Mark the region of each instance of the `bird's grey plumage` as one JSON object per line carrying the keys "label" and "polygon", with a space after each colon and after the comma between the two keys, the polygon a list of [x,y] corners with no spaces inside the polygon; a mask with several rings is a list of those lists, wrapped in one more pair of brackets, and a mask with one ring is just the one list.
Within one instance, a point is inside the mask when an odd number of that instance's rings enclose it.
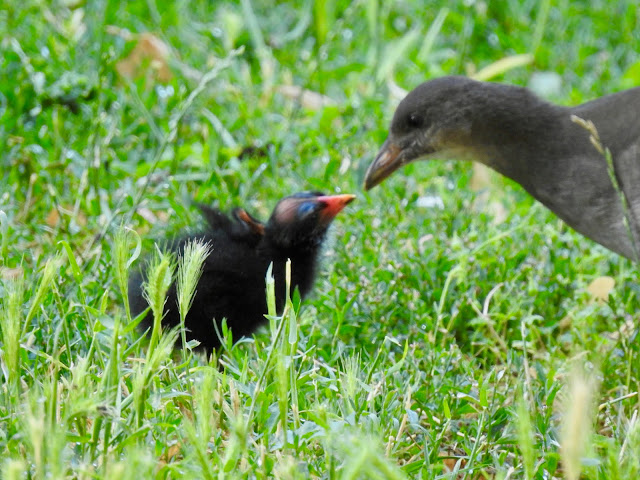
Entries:
{"label": "bird's grey plumage", "polygon": [[[517,182],[570,226],[587,237],[628,258],[637,260],[636,246],[640,247],[640,87],[600,98],[575,107],[562,107],[543,101],[524,88],[472,80],[462,77],[444,77],[423,84],[409,93],[396,110],[387,141],[367,172],[364,187],[372,188],[402,165],[423,157],[446,153],[479,161]],[[627,216],[631,230],[625,227],[623,204],[610,176],[605,156],[591,143],[589,131],[574,121],[572,116],[593,122],[603,146],[610,150],[617,180],[630,207]]]}

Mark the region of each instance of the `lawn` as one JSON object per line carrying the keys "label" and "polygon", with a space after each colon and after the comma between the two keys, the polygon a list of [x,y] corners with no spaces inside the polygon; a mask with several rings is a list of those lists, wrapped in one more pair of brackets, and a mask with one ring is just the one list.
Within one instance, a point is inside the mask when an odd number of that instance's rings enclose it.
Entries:
{"label": "lawn", "polygon": [[[6,479],[276,478],[385,479],[632,479],[640,477],[640,348],[637,340],[640,279],[635,265],[573,232],[517,185],[494,174],[481,181],[468,162],[434,161],[411,164],[368,193],[362,190],[363,173],[386,137],[389,121],[402,94],[429,78],[454,73],[531,87],[552,102],[574,104],[640,84],[640,11],[635,1],[458,1],[447,2],[307,1],[24,1],[6,0],[0,10],[0,155],[3,173],[0,183],[0,477]],[[168,334],[151,350],[125,307],[127,272],[145,262],[157,243],[203,225],[193,200],[229,210],[238,204],[264,220],[279,198],[300,190],[357,194],[357,198],[335,221],[312,296],[300,303],[294,295],[286,310],[253,336],[227,345],[211,360],[188,349],[172,351]]]}

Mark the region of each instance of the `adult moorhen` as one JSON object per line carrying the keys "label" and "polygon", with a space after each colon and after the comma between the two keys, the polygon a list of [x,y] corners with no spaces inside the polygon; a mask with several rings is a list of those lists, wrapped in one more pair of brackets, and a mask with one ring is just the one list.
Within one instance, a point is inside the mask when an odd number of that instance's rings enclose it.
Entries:
{"label": "adult moorhen", "polygon": [[[423,83],[408,94],[399,105],[392,119],[389,135],[366,174],[365,189],[371,189],[403,165],[423,157],[444,156],[478,161],[515,181],[575,230],[615,252],[637,261],[640,244],[640,87],[605,96],[575,107],[557,106],[540,99],[526,89],[521,87],[477,81],[462,77],[448,76]],[[616,181],[622,192],[617,191],[609,174],[606,157],[591,144],[589,131],[574,121],[573,116],[592,122],[597,130],[602,145],[610,150]]]}
{"label": "adult moorhen", "polygon": [[[272,262],[275,285],[276,309],[281,313],[285,300],[285,264],[289,258],[292,264],[291,289],[298,288],[302,299],[308,294],[315,279],[319,254],[328,229],[333,219],[356,196],[347,194],[327,196],[317,192],[304,192],[285,197],[279,201],[267,223],[263,224],[240,208],[235,209],[230,217],[216,209],[199,205],[209,226],[206,232],[184,237],[175,245],[175,251],[181,253],[187,241],[197,238],[209,243],[211,252],[204,262],[202,275],[198,283],[194,300],[185,320],[187,340],[196,339],[209,355],[220,343],[213,322],[219,326],[224,317],[235,339],[248,335],[265,322],[267,308],[265,290],[265,277],[268,267]],[[132,274],[130,281],[130,303],[132,314],[136,316],[148,307],[142,293],[142,273]],[[175,281],[170,287],[165,305],[164,328],[180,325]],[[143,329],[151,328],[153,321],[150,312],[141,323]]]}

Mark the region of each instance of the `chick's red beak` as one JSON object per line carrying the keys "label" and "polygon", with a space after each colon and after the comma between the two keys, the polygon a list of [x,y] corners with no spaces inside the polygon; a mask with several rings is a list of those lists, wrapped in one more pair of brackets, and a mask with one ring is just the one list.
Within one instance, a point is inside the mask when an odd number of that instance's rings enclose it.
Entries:
{"label": "chick's red beak", "polygon": [[340,194],[342,195],[320,196],[315,199],[320,203],[324,204],[325,208],[321,211],[321,216],[327,220],[330,221],[351,202],[357,197],[351,194]]}

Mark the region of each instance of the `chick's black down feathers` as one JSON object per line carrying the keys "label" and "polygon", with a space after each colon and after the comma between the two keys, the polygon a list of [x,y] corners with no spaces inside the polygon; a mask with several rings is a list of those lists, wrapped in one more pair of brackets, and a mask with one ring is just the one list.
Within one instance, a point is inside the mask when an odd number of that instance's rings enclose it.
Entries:
{"label": "chick's black down feathers", "polygon": [[[326,196],[317,192],[302,192],[284,198],[278,202],[268,222],[264,224],[239,207],[229,216],[216,209],[199,205],[208,226],[205,232],[182,238],[174,247],[174,251],[181,255],[187,242],[196,238],[209,244],[211,251],[205,261],[194,299],[185,321],[187,340],[196,339],[208,354],[221,344],[213,323],[217,323],[219,332],[221,321],[225,318],[235,340],[248,335],[265,322],[264,315],[267,311],[265,288],[265,276],[269,265],[273,263],[277,312],[283,311],[285,297],[285,265],[289,258],[292,264],[292,291],[297,287],[302,298],[308,295],[315,279],[319,253],[331,220],[355,197],[351,195]],[[142,274],[136,273],[130,279],[130,307],[133,315],[138,315],[148,306],[142,294]],[[180,324],[175,281],[168,291],[162,327],[174,327]],[[143,329],[150,329],[154,323],[150,312],[140,324]]]}

